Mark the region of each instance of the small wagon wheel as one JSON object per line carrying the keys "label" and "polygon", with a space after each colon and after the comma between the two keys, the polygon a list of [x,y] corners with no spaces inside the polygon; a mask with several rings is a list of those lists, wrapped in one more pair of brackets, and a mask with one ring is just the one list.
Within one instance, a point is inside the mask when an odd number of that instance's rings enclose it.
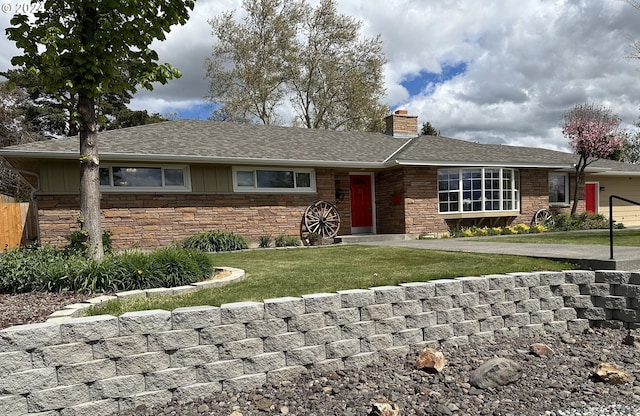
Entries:
{"label": "small wagon wheel", "polygon": [[315,202],[308,206],[303,215],[303,221],[304,227],[309,234],[315,234],[321,238],[332,238],[337,235],[340,225],[340,217],[337,208],[329,202],[320,200]]}
{"label": "small wagon wheel", "polygon": [[552,228],[555,223],[552,212],[547,209],[538,209],[533,218],[532,225],[542,225],[548,228]]}

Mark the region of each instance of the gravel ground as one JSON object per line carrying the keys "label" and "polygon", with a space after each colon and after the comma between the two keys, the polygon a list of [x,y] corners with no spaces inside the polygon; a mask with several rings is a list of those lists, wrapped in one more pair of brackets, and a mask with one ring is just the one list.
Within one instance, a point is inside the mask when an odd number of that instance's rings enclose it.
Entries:
{"label": "gravel ground", "polygon": [[[604,415],[640,415],[640,349],[622,343],[627,332],[619,330],[596,330],[574,337],[554,335],[537,338],[520,338],[506,342],[440,348],[449,362],[441,374],[432,374],[415,368],[416,353],[406,357],[388,358],[375,365],[358,370],[351,369],[324,374],[309,373],[297,379],[241,393],[220,392],[194,403],[173,402],[162,408],[139,408],[123,415],[247,416],[252,415],[328,415],[355,416],[370,415],[373,403],[379,400],[389,400],[399,405],[400,415],[547,415],[551,416]],[[469,385],[470,374],[485,361],[495,357],[506,357],[522,365],[523,371],[521,379],[506,386],[482,390]],[[632,382],[622,385],[612,385],[599,381],[592,376],[592,368],[600,362],[612,362],[620,366],[634,378]],[[556,354],[546,358],[539,358],[529,353],[529,346],[535,342],[543,342],[552,348]]]}
{"label": "gravel ground", "polygon": [[0,294],[0,329],[6,328],[14,325],[44,322],[50,314],[62,308],[66,305],[82,302],[91,296],[69,292],[67,293],[28,293],[12,295],[4,294]]}

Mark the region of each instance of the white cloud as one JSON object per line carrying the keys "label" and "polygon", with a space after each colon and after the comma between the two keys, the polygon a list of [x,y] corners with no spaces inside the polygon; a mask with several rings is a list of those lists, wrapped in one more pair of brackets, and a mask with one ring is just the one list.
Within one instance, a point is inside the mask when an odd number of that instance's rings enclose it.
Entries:
{"label": "white cloud", "polygon": [[[626,58],[632,51],[629,45],[632,39],[640,40],[640,11],[620,0],[489,0],[481,2],[466,0],[336,0],[339,11],[361,20],[366,36],[381,35],[388,63],[385,67],[386,102],[394,108],[404,108],[419,116],[420,123],[428,121],[447,136],[477,141],[567,149],[559,127],[563,113],[576,104],[587,101],[608,106],[621,116],[626,127],[635,122],[640,112],[640,60]],[[198,0],[187,26],[174,28],[165,42],[154,45],[162,61],[170,62],[182,70],[184,76],[150,92],[142,91],[135,95],[134,107],[160,113],[203,103],[208,90],[203,63],[214,41],[207,20],[225,10],[241,8],[241,0]],[[459,64],[465,62],[467,71],[443,82],[410,92],[400,84],[422,72],[440,73],[443,67]],[[15,53],[12,43],[0,38],[0,71],[8,68],[8,59]],[[291,109],[284,109],[282,120],[291,119]],[[0,24],[8,26],[8,18],[0,14]]]}

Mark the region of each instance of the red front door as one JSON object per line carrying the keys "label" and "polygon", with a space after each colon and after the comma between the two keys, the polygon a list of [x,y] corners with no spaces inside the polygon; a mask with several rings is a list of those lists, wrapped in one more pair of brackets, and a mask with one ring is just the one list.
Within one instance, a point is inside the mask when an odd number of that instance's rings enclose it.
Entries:
{"label": "red front door", "polygon": [[598,183],[585,183],[585,197],[586,211],[589,213],[598,213],[597,199],[597,195]]}
{"label": "red front door", "polygon": [[351,175],[350,180],[351,219],[351,227],[357,229],[353,232],[373,232],[372,200],[371,185],[371,175]]}

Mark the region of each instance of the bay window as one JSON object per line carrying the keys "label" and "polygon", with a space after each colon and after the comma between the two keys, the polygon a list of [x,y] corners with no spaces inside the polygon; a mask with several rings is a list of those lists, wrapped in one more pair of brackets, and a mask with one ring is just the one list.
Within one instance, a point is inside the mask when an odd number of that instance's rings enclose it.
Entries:
{"label": "bay window", "polygon": [[461,213],[507,211],[519,211],[519,175],[517,170],[502,168],[457,168],[453,169],[438,169],[438,185],[439,213]]}

